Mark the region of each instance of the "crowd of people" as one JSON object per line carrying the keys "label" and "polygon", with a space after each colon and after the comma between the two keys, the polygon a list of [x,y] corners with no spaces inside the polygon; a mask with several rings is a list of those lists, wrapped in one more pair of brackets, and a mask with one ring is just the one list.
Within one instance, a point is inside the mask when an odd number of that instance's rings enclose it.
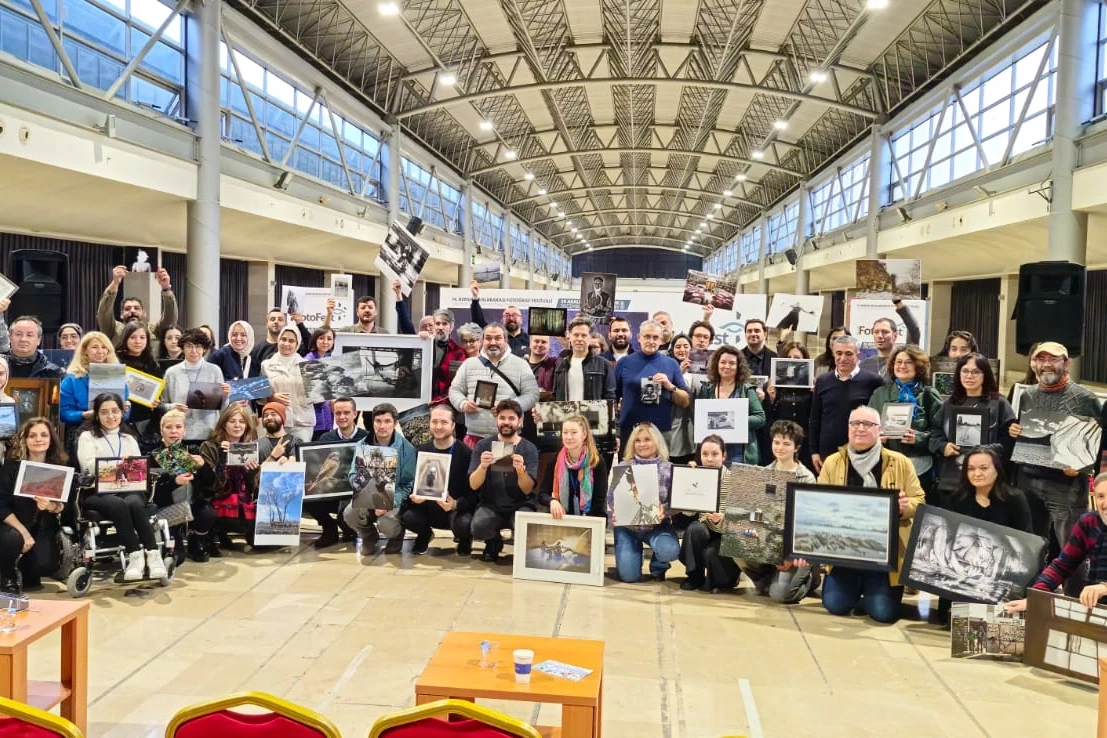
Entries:
{"label": "crowd of people", "polygon": [[[180,329],[169,274],[160,269],[161,320],[150,324],[142,300],[125,296],[119,317],[111,313],[126,269],[117,267],[99,305],[96,331],[69,322],[58,331],[58,344],[74,354],[64,370],[42,352],[42,325],[33,315],[0,321],[0,384],[12,378],[60,379],[58,425],[46,416],[26,420],[8,442],[0,476],[0,589],[31,591],[53,570],[53,540],[74,502],[111,522],[126,554],[124,580],[165,577],[151,518],[151,502],[178,540],[178,561],[204,562],[253,541],[260,465],[294,459],[302,443],[327,442],[389,447],[398,459],[391,500],[364,503],[355,485],[353,500],[306,498],[303,511],[321,526],[315,548],[356,541],[360,555],[400,554],[407,533],[413,534],[412,554],[426,554],[437,530],[454,540],[457,556],[470,557],[476,540],[483,561],[497,562],[517,511],[547,510],[556,518],[571,515],[609,516],[612,504],[608,475],[615,464],[677,463],[720,469],[724,485],[731,464],[768,466],[808,483],[899,489],[900,561],[916,509],[922,502],[1041,535],[1052,543],[1036,587],[1064,591],[1094,605],[1107,590],[1107,474],[1093,479],[1095,468],[1057,470],[1010,462],[1012,449],[1022,430],[990,364],[967,331],[952,330],[938,355],[956,360],[952,393],[943,398],[930,382],[931,357],[916,345],[918,332],[906,313],[908,343],[899,343],[896,317],[881,318],[871,327],[877,353],[863,359],[860,343],[842,326],[829,331],[811,388],[773,386],[772,358],[809,359],[807,347],[784,331],[774,352],[764,320],[745,321],[745,346],[716,345],[705,368],[693,366],[693,354],[713,346],[712,307],[684,333],[676,331],[669,313],[659,310],[633,330],[625,316],[613,316],[602,331],[583,315],[570,321],[556,353],[549,337],[525,333],[521,308],[509,305],[497,321],[487,320],[477,284],[471,285],[470,322],[457,326],[450,310],[436,309],[415,326],[397,283],[392,284],[400,332],[434,339],[429,434],[416,447],[406,436],[398,410],[386,401],[361,414],[351,397],[311,403],[300,378],[300,363],[330,357],[337,332],[382,333],[374,297],[358,298],[354,325],[331,326],[332,300],[323,326],[308,331],[300,314],[269,311],[261,341],[247,321],[234,320],[221,347],[207,325]],[[743,573],[771,600],[791,604],[818,593],[832,615],[863,613],[882,623],[900,618],[904,589],[897,570],[886,573],[791,559],[775,566],[722,556],[723,512],[688,514],[665,509],[659,523],[614,526],[615,577],[624,582],[663,581],[678,558],[686,570],[680,588],[711,593],[734,590]],[[96,459],[142,457],[161,472],[148,493],[89,494],[83,482],[68,504],[13,495],[20,461],[75,465],[80,480],[94,473]],[[1033,348],[1022,407],[1104,419],[1096,395],[1070,378],[1067,348],[1049,340]],[[119,363],[166,380],[160,403],[152,409],[130,402],[126,392],[90,394],[90,366]],[[714,434],[695,443],[694,408],[697,400],[747,399],[748,442],[735,445]],[[556,441],[536,432],[538,402],[610,400],[616,410],[610,435],[598,435],[580,414],[563,419]],[[447,497],[440,501],[413,494],[419,451],[451,455]],[[981,445],[959,447],[952,424],[962,407],[984,411]],[[882,434],[881,409],[892,402],[912,405],[909,429],[893,438]],[[267,377],[272,395],[256,401],[230,401],[231,381]],[[224,397],[216,410],[188,407],[189,388],[198,382],[220,387]],[[232,445],[257,443],[257,460],[229,464]],[[949,602],[941,601],[932,616],[937,623],[948,624]],[[494,403],[479,402],[478,388],[495,385]],[[651,551],[643,576],[644,543]]]}

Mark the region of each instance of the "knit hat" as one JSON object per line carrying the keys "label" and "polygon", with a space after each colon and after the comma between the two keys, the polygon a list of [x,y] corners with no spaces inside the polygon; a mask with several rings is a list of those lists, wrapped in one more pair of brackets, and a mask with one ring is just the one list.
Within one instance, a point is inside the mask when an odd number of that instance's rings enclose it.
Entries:
{"label": "knit hat", "polygon": [[1057,342],[1048,341],[1040,344],[1034,352],[1034,356],[1044,353],[1059,357],[1068,358],[1068,352],[1065,346]]}
{"label": "knit hat", "polygon": [[265,404],[262,409],[262,417],[267,412],[271,410],[281,416],[282,424],[286,421],[286,407],[278,402],[272,401]]}

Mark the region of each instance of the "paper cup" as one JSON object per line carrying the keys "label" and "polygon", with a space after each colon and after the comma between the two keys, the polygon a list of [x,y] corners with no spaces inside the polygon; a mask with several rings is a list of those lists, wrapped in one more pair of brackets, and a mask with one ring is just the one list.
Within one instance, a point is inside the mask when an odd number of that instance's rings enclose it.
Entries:
{"label": "paper cup", "polygon": [[529,683],[531,678],[531,673],[534,656],[534,651],[529,649],[515,649],[513,653],[515,677],[517,683]]}

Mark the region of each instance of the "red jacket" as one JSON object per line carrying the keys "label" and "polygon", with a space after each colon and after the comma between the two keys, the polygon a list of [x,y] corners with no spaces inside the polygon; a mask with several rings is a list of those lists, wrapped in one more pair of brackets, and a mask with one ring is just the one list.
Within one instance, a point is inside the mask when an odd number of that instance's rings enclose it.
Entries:
{"label": "red jacket", "polygon": [[460,365],[466,358],[464,351],[451,337],[447,344],[446,350],[439,364],[435,368],[433,376],[432,399],[431,405],[449,404],[448,395],[451,382],[453,377],[450,372],[450,362],[456,362]]}

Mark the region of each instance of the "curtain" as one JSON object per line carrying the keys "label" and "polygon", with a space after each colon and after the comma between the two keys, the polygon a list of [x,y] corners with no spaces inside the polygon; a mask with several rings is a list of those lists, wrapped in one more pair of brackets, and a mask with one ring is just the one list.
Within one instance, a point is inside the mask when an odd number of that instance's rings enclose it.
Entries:
{"label": "curtain", "polygon": [[426,300],[425,305],[427,314],[432,314],[441,304],[441,285],[434,283],[428,283],[426,286]]}
{"label": "curtain", "polygon": [[273,297],[273,305],[280,305],[284,286],[311,287],[325,287],[325,277],[324,270],[276,264],[275,269],[275,281]]}
{"label": "curtain", "polygon": [[[985,356],[996,358],[998,351],[1000,312],[1000,298],[1001,280],[997,278],[953,282],[951,289],[949,330],[963,330],[971,332],[976,339],[980,350]],[[931,336],[931,354],[940,351],[946,336]]]}
{"label": "curtain", "polygon": [[[169,252],[162,250],[159,254],[159,265],[168,271],[178,308],[178,327],[183,330],[187,327],[197,327],[188,325],[186,301],[187,269],[187,255],[183,253]],[[211,326],[214,332],[218,326]],[[218,333],[215,340],[218,341]]]}
{"label": "curtain", "polygon": [[241,319],[245,320],[248,314],[248,290],[244,288],[248,280],[248,262],[230,259],[220,259],[220,285],[219,289],[220,311],[220,322],[215,342],[220,345],[225,341],[228,334],[230,324],[235,320]]}
{"label": "curtain", "polygon": [[846,325],[845,320],[846,295],[845,291],[835,291],[831,293],[830,318],[830,324],[832,328]]}
{"label": "curtain", "polygon": [[658,279],[685,279],[689,269],[701,270],[703,262],[702,257],[680,252],[635,248],[617,248],[594,252],[584,252],[571,257],[572,276],[579,277],[586,272],[616,273],[621,278]]}
{"label": "curtain", "polygon": [[356,302],[360,297],[367,296],[374,296],[375,292],[375,283],[376,279],[374,276],[359,274],[352,274],[352,287],[356,309]]}
{"label": "curtain", "polygon": [[1102,270],[1094,271],[1089,270],[1086,275],[1084,324],[1081,366],[1081,379],[1088,382],[1103,383],[1107,382],[1107,271]]}

